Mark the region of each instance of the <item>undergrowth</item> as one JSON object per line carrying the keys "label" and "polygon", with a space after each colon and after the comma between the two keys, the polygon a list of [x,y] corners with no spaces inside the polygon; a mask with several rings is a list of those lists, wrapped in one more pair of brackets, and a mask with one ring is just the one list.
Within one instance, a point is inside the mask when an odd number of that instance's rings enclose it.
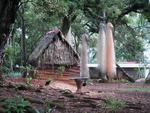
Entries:
{"label": "undergrowth", "polygon": [[5,108],[6,113],[25,113],[26,111],[26,109],[25,108],[30,106],[30,105],[29,101],[24,100],[24,98],[18,96],[18,97],[6,99],[4,102]]}
{"label": "undergrowth", "polygon": [[124,101],[113,98],[107,98],[105,102],[103,104],[104,107],[107,108],[114,110],[117,110],[125,107],[126,106],[126,102],[124,102]]}

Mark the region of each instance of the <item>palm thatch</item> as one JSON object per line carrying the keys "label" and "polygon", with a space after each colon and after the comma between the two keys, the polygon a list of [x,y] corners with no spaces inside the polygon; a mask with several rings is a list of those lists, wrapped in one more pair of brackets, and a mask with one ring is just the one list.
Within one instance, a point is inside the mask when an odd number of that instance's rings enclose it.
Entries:
{"label": "palm thatch", "polygon": [[54,65],[74,65],[79,63],[79,55],[77,53],[71,46],[68,42],[63,36],[60,30],[57,29],[46,33],[46,35],[41,39],[37,45],[37,46],[29,57],[28,62],[32,65],[38,67],[42,67]]}

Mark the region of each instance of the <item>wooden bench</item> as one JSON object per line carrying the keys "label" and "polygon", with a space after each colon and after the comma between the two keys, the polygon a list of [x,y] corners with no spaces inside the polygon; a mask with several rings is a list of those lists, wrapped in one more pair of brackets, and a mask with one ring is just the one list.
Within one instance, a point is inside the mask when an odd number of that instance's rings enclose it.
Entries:
{"label": "wooden bench", "polygon": [[75,81],[76,85],[77,88],[76,93],[81,93],[82,86],[86,86],[86,81],[90,78],[86,77],[72,77],[74,78],[70,78],[70,79]]}

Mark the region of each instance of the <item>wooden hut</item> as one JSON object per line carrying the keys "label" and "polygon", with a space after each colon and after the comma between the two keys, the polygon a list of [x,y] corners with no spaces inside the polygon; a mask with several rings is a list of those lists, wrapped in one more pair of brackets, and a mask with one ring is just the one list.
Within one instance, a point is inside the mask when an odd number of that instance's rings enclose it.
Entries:
{"label": "wooden hut", "polygon": [[79,56],[77,53],[71,46],[68,42],[63,36],[60,30],[57,29],[46,33],[46,34],[39,42],[36,47],[33,51],[28,60],[31,65],[37,68],[37,71],[36,78],[44,79],[48,79],[50,77],[58,77],[59,75],[68,76],[79,76],[80,74],[80,67],[78,66],[80,61]]}

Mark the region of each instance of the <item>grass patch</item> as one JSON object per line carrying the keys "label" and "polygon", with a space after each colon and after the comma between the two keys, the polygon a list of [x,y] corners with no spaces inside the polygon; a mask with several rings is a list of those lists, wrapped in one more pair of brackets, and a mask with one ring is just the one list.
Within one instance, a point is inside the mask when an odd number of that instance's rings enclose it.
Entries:
{"label": "grass patch", "polygon": [[123,79],[119,79],[121,80],[114,80],[111,82],[116,83],[132,83],[130,81]]}
{"label": "grass patch", "polygon": [[110,98],[106,99],[106,100],[103,105],[105,108],[110,108],[108,109],[117,110],[123,108],[126,106],[126,102],[124,102],[124,101],[113,98]]}
{"label": "grass patch", "polygon": [[134,91],[139,92],[150,92],[150,88],[129,88],[124,91],[136,92]]}

